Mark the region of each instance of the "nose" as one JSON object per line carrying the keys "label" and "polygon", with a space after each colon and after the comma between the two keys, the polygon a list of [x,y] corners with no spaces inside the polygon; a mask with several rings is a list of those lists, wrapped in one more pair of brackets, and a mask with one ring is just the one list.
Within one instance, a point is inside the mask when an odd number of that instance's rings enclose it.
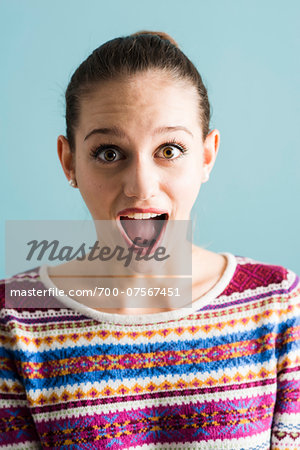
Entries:
{"label": "nose", "polygon": [[123,190],[124,194],[128,197],[135,197],[141,200],[146,200],[156,195],[159,189],[159,176],[158,169],[153,162],[146,157],[137,157],[132,160],[127,168],[124,174],[123,183]]}

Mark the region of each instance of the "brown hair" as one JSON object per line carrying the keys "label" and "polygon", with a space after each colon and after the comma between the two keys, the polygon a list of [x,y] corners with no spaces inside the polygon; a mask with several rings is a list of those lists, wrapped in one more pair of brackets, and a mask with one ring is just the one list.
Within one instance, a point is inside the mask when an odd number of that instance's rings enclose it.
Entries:
{"label": "brown hair", "polygon": [[175,78],[186,80],[196,87],[199,97],[199,107],[203,138],[204,140],[209,132],[210,108],[206,89],[199,73],[193,64],[179,48],[176,42],[166,33],[150,31],[141,31],[128,36],[115,38],[105,43],[93,51],[87,59],[81,63],[72,76],[67,88],[65,96],[66,102],[66,134],[71,150],[75,150],[74,132],[78,124],[80,109],[80,99],[85,95],[91,93],[94,87],[100,82],[131,75],[151,69],[158,69],[166,71]]}

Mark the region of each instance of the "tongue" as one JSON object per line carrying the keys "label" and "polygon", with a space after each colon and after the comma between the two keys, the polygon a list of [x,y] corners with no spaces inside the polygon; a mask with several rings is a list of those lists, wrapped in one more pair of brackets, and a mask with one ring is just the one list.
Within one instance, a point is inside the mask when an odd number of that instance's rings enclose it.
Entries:
{"label": "tongue", "polygon": [[133,242],[135,238],[140,237],[142,240],[137,241],[138,245],[142,245],[144,240],[149,241],[154,240],[158,237],[161,227],[161,222],[153,219],[125,219],[121,220],[122,225],[126,232],[129,237]]}

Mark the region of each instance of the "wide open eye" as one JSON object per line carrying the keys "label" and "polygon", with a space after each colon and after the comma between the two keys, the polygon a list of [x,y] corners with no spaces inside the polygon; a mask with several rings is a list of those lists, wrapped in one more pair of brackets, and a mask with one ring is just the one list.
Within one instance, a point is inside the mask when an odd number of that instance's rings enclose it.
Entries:
{"label": "wide open eye", "polygon": [[121,159],[122,159],[123,155],[122,154],[117,148],[113,148],[112,146],[108,145],[101,145],[97,147],[98,148],[92,150],[91,155],[92,157],[101,163],[112,163]]}
{"label": "wide open eye", "polygon": [[158,152],[162,154],[162,159],[169,160],[175,160],[182,156],[186,152],[186,148],[181,145],[173,143],[168,143],[161,147],[160,151]]}
{"label": "wide open eye", "polygon": [[[176,148],[175,149],[171,147],[169,146],[166,147],[165,146],[162,152],[165,158],[168,159],[174,157],[174,153],[177,157],[180,152],[180,150]],[[175,150],[175,153],[174,151]]]}
{"label": "wide open eye", "polygon": [[99,153],[98,157],[103,156],[103,159],[108,162],[115,161],[117,158],[117,152],[113,149],[108,149]]}
{"label": "wide open eye", "polygon": [[185,145],[175,139],[171,139],[170,141],[164,143],[160,148],[158,152],[158,154],[163,156],[158,156],[162,159],[165,160],[169,160],[170,162],[174,162],[178,159],[185,155],[188,151],[188,150]]}

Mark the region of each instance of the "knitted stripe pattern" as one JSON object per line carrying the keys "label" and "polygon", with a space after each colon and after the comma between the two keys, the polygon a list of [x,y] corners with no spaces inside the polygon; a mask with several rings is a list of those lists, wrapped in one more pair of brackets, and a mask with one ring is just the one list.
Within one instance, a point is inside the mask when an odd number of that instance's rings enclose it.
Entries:
{"label": "knitted stripe pattern", "polygon": [[[200,309],[180,318],[140,324],[127,324],[95,319],[63,305],[59,308],[35,309],[26,308],[8,309],[4,307],[4,282],[1,286],[2,295],[0,351],[0,449],[168,449],[295,450],[300,448],[300,279],[292,270],[236,255],[237,264],[233,276],[223,292]],[[44,286],[37,269],[6,279],[6,287]]]}

